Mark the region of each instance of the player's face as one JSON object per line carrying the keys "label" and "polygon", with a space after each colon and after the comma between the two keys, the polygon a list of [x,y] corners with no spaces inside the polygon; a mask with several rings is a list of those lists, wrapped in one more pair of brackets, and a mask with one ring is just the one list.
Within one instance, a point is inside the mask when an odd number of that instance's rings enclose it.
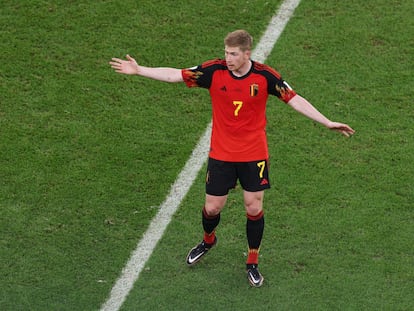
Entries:
{"label": "player's face", "polygon": [[250,52],[249,50],[245,51],[243,51],[238,47],[233,47],[225,46],[225,59],[229,70],[235,72],[241,72],[246,66],[250,66]]}

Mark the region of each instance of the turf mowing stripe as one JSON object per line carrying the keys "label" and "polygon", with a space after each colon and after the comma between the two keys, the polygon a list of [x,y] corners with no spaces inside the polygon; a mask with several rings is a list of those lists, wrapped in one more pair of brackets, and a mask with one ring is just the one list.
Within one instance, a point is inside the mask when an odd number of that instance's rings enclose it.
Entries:
{"label": "turf mowing stripe", "polygon": [[[101,311],[114,311],[119,310],[133,286],[139,275],[171,220],[173,215],[186,195],[207,158],[209,146],[211,130],[211,123],[210,123],[193,151],[191,156],[185,165],[183,169],[172,186],[169,194],[161,205],[157,214],[151,222],[147,230],[135,249],[111,291],[110,296],[106,302],[101,306]],[[285,0],[280,7],[276,15],[273,16],[264,34],[252,54],[251,58],[263,63],[272,50],[275,44],[292,15],[294,11],[299,4],[301,0]]]}

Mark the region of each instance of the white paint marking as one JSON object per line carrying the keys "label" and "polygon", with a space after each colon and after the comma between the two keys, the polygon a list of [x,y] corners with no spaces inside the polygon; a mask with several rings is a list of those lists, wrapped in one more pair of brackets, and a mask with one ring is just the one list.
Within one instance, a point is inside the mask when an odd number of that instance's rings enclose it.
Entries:
{"label": "white paint marking", "polygon": [[[111,291],[110,296],[106,302],[101,306],[101,311],[115,311],[119,310],[140,274],[146,263],[170,222],[172,217],[176,211],[192,185],[207,158],[210,140],[211,130],[211,122],[207,128],[175,182],[172,186],[169,194],[161,205],[157,214],[151,222],[147,230],[135,249]],[[252,55],[252,59],[256,60],[263,63],[272,50],[275,44],[294,11],[299,4],[301,0],[285,0],[282,4],[277,13],[271,20],[265,32]]]}
{"label": "white paint marking", "polygon": [[274,46],[294,12],[301,0],[285,0],[281,5],[276,15],[273,16],[267,28],[254,52],[252,54],[252,58],[260,62],[264,63],[266,59],[273,49]]}

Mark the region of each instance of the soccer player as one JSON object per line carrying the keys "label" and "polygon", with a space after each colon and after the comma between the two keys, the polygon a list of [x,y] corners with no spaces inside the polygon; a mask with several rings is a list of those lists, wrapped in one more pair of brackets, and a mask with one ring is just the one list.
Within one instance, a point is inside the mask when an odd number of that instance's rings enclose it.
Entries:
{"label": "soccer player", "polygon": [[298,94],[284,81],[279,73],[268,65],[259,63],[251,59],[251,52],[253,40],[250,34],[244,30],[237,30],[228,34],[224,40],[224,59],[209,60],[195,67],[182,69],[166,67],[143,67],[127,54],[126,60],[112,58],[110,65],[117,73],[136,75],[166,82],[183,82],[189,87],[201,87],[209,90],[212,107],[212,132],[206,179],[206,192],[204,206],[202,210],[202,226],[204,231],[203,240],[188,252],[186,263],[191,266],[198,262],[217,242],[216,229],[220,221],[220,213],[225,205],[229,190],[235,187],[238,180],[243,190],[244,205],[246,212],[246,229],[248,249],[246,268],[248,280],[253,287],[261,287],[264,279],[258,269],[260,247],[264,230],[264,219],[263,204],[264,190],[270,188],[268,172],[268,148],[266,134],[266,103],[269,95],[274,95],[300,113],[330,129],[337,131],[348,137],[354,133],[353,129],[346,124],[330,121],[310,103]]}

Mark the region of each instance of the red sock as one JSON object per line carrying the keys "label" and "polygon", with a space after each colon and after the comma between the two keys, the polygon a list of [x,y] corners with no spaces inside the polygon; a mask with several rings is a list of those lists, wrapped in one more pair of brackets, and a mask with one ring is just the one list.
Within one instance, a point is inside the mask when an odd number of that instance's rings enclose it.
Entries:
{"label": "red sock", "polygon": [[255,216],[247,214],[246,231],[247,232],[248,246],[249,249],[246,264],[253,264],[257,265],[259,260],[259,252],[262,238],[264,229],[264,212],[262,211]]}
{"label": "red sock", "polygon": [[259,250],[260,249],[249,249],[248,256],[246,263],[247,264],[253,264],[257,265],[258,264]]}
{"label": "red sock", "polygon": [[208,244],[214,244],[215,240],[215,229],[218,225],[220,221],[220,213],[216,215],[212,216],[208,215],[207,210],[206,212],[205,206],[202,211],[202,223],[204,231],[204,241]]}
{"label": "red sock", "polygon": [[213,231],[213,232],[209,234],[205,232],[204,233],[204,238],[203,238],[206,243],[209,244],[214,244],[215,238],[215,231]]}

